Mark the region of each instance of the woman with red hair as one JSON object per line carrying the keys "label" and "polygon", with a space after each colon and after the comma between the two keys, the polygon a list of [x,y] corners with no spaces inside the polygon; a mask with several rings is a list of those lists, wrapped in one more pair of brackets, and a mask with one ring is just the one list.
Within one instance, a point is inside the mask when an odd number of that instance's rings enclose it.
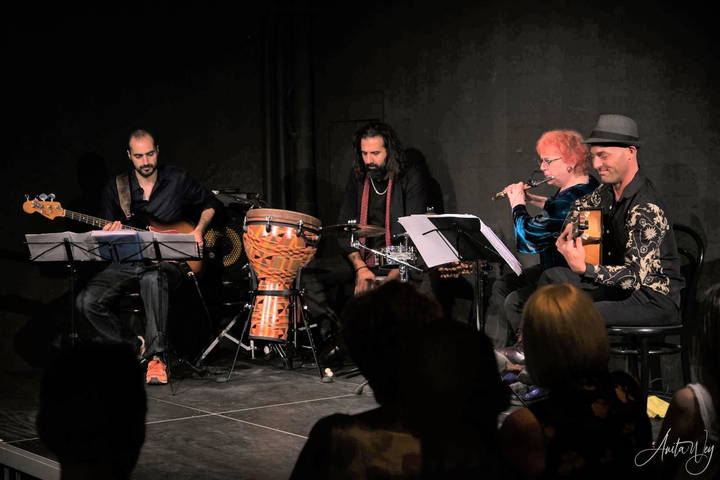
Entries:
{"label": "woman with red hair", "polygon": [[[538,165],[549,184],[559,188],[550,198],[529,193],[522,182],[509,185],[503,190],[506,194],[511,207],[518,252],[528,254],[538,254],[540,258],[539,265],[525,269],[520,277],[510,274],[495,282],[488,315],[486,333],[492,337],[496,348],[501,349],[518,337],[523,305],[535,289],[539,276],[545,269],[558,266],[567,266],[565,259],[558,253],[555,243],[570,209],[575,200],[593,191],[599,184],[596,179],[589,175],[589,152],[583,138],[578,132],[570,130],[553,130],[544,133],[538,140],[536,146]],[[524,363],[521,344],[503,351],[513,363]],[[527,208],[527,202],[543,210],[532,217]]]}

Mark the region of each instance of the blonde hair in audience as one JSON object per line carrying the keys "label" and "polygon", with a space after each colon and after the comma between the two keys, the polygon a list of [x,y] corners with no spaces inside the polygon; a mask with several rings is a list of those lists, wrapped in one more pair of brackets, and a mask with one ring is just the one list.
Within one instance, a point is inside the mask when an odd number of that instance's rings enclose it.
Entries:
{"label": "blonde hair in audience", "polygon": [[541,286],[530,298],[526,304],[523,313],[523,339],[528,372],[535,382],[544,387],[550,387],[567,381],[577,374],[607,371],[609,356],[609,342],[605,323],[588,294],[567,283]]}

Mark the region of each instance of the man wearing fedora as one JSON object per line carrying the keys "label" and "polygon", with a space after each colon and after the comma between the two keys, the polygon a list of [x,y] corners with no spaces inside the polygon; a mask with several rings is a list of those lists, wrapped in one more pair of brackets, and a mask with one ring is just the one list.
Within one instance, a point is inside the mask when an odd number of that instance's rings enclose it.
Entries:
{"label": "man wearing fedora", "polygon": [[602,213],[602,265],[587,264],[581,238],[573,238],[569,224],[556,241],[557,248],[567,261],[569,268],[560,267],[547,270],[539,283],[571,282],[583,287],[596,300],[596,305],[607,322],[617,325],[671,324],[679,322],[680,291],[684,285],[674,235],[660,196],[650,180],[645,177],[639,168],[638,153],[641,144],[636,122],[629,117],[615,114],[601,114],[592,133],[585,141],[590,147],[590,158],[602,184],[593,192],[577,200],[573,206],[585,209],[600,209]]}

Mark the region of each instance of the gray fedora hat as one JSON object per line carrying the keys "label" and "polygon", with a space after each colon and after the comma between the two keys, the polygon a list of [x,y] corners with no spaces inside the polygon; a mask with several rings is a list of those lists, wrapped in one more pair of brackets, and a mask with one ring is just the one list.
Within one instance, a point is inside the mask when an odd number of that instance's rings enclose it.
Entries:
{"label": "gray fedora hat", "polygon": [[640,146],[637,123],[632,119],[623,115],[613,114],[602,114],[599,117],[596,125],[589,137],[583,142],[592,145],[611,144],[615,145]]}

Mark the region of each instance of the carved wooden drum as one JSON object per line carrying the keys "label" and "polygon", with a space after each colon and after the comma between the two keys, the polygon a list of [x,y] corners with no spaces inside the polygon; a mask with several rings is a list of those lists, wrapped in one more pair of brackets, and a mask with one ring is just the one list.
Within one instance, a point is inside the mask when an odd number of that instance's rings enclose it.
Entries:
{"label": "carved wooden drum", "polygon": [[310,262],[315,255],[320,237],[321,223],[319,219],[299,212],[275,209],[262,208],[249,210],[246,215],[243,238],[245,252],[258,282],[250,323],[249,337],[254,339],[286,342],[291,320],[291,307],[294,283],[299,270]]}

